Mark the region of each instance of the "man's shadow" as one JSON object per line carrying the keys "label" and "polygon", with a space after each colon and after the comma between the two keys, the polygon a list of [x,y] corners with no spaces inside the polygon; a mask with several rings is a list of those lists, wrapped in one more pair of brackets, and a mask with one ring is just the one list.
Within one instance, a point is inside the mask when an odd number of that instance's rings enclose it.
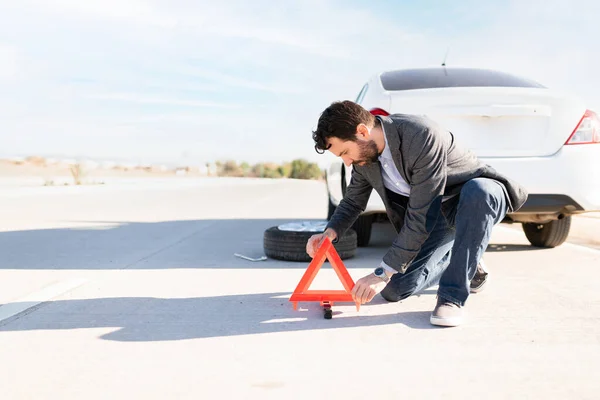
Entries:
{"label": "man's shadow", "polygon": [[293,310],[292,303],[288,301],[290,293],[263,293],[210,297],[180,298],[124,297],[80,300],[64,300],[48,302],[37,307],[31,315],[19,315],[1,323],[0,332],[13,331],[76,329],[87,328],[113,328],[112,332],[102,335],[101,339],[127,342],[164,341],[244,335],[322,329],[335,329],[381,325],[402,324],[415,329],[434,329],[429,323],[430,311],[401,312],[402,304],[396,303],[387,305],[389,313],[381,315],[369,315],[363,311],[369,306],[384,307],[387,302],[378,296],[371,303],[362,306],[358,314],[353,303],[337,303],[333,305],[334,315],[332,320],[324,319],[322,308],[315,302],[300,302],[297,310]]}
{"label": "man's shadow", "polygon": [[[316,303],[299,303],[299,309],[294,311],[288,299],[290,293],[259,293],[225,296],[181,298],[127,297],[52,301],[30,309],[17,316],[0,322],[0,331],[23,331],[45,329],[107,328],[112,331],[100,337],[107,340],[124,341],[161,341],[294,331],[402,324],[414,329],[431,329],[429,317],[431,310],[402,312],[402,304],[387,304],[379,295],[356,314],[353,303],[337,303],[334,307],[334,319],[325,320],[320,306]],[[14,254],[0,268],[33,269],[106,269],[127,268],[150,269],[181,268],[221,268],[219,260],[228,257],[228,269],[273,268],[306,268],[307,264],[269,260],[257,265],[231,256],[236,250],[252,256],[261,253],[261,235],[265,228],[281,222],[276,220],[214,221],[176,221],[154,224],[126,224],[108,231],[62,230],[11,232],[2,234],[4,254]],[[360,248],[351,263],[353,267],[370,267],[385,254],[395,236],[391,224],[381,223],[375,227],[369,247]],[[133,251],[127,238],[141,235],[150,238],[165,231],[184,231],[190,238],[165,247],[164,251],[149,258],[145,242]],[[35,251],[29,260],[19,249],[20,243],[45,243],[48,257],[40,257]],[[113,245],[125,247],[125,256],[117,266],[112,261],[111,249]],[[491,245],[491,251],[514,251],[530,249],[528,245]],[[244,233],[238,240],[215,245],[234,230]],[[84,257],[69,256],[82,242],[89,243]],[[366,310],[373,305],[386,314],[370,315]],[[436,290],[429,289],[420,294],[435,296]]]}

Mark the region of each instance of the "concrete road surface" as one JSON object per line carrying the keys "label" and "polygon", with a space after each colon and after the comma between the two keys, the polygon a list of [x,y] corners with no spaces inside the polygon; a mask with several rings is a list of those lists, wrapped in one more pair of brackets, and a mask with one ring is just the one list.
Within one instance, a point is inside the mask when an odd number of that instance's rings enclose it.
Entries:
{"label": "concrete road surface", "polygon": [[[263,255],[262,236],[265,229],[283,222],[326,218],[325,186],[321,182],[218,179],[78,187],[9,188],[0,194],[0,399],[321,399],[509,399],[597,399],[600,395],[600,297],[599,284],[600,250],[578,243],[545,250],[531,248],[520,230],[497,226],[485,258],[491,270],[491,282],[485,291],[468,298],[468,323],[458,328],[435,328],[428,323],[435,301],[435,288],[399,303],[387,304],[379,298],[357,311],[351,303],[336,304],[334,319],[325,321],[317,304],[303,302],[295,312],[288,300],[308,264],[276,261],[252,262],[232,256],[237,252],[254,258]],[[359,249],[355,258],[344,261],[354,281],[373,270],[394,238],[389,224],[376,225],[372,246]],[[315,280],[315,287],[336,288],[340,286],[327,264]]]}

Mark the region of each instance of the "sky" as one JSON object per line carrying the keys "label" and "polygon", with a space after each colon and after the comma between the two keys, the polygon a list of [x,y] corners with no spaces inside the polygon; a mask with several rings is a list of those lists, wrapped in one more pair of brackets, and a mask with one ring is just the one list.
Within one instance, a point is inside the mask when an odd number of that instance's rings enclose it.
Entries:
{"label": "sky", "polygon": [[476,1],[301,1],[95,0],[0,0],[0,156],[38,155],[189,164],[229,160],[256,162],[283,162],[301,158],[322,164],[332,159],[315,153],[311,136],[321,112],[333,101],[355,98],[368,77],[388,69],[439,66],[447,53],[447,66],[491,68],[531,78],[551,88],[566,91],[584,99],[591,109],[600,110],[600,54],[598,50],[600,3],[593,1],[554,1],[550,0]]}

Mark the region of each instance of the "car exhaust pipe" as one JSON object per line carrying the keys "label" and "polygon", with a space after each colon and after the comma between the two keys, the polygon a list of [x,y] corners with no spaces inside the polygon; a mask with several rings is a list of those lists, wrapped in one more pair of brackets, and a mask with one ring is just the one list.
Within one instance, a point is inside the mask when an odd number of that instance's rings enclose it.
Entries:
{"label": "car exhaust pipe", "polygon": [[556,220],[564,219],[567,215],[563,213],[548,213],[546,214],[514,214],[509,217],[514,221],[512,222],[529,223],[533,223],[544,224]]}

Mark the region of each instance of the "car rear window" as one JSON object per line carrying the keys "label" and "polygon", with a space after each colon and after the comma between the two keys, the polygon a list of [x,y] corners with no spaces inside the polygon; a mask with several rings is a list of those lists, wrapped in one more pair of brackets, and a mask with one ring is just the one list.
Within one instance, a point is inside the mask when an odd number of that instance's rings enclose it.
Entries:
{"label": "car rear window", "polygon": [[411,69],[392,71],[383,73],[380,78],[384,89],[392,91],[455,87],[512,87],[535,88],[546,88],[537,82],[502,72],[479,69],[455,68],[441,68],[417,69]]}

